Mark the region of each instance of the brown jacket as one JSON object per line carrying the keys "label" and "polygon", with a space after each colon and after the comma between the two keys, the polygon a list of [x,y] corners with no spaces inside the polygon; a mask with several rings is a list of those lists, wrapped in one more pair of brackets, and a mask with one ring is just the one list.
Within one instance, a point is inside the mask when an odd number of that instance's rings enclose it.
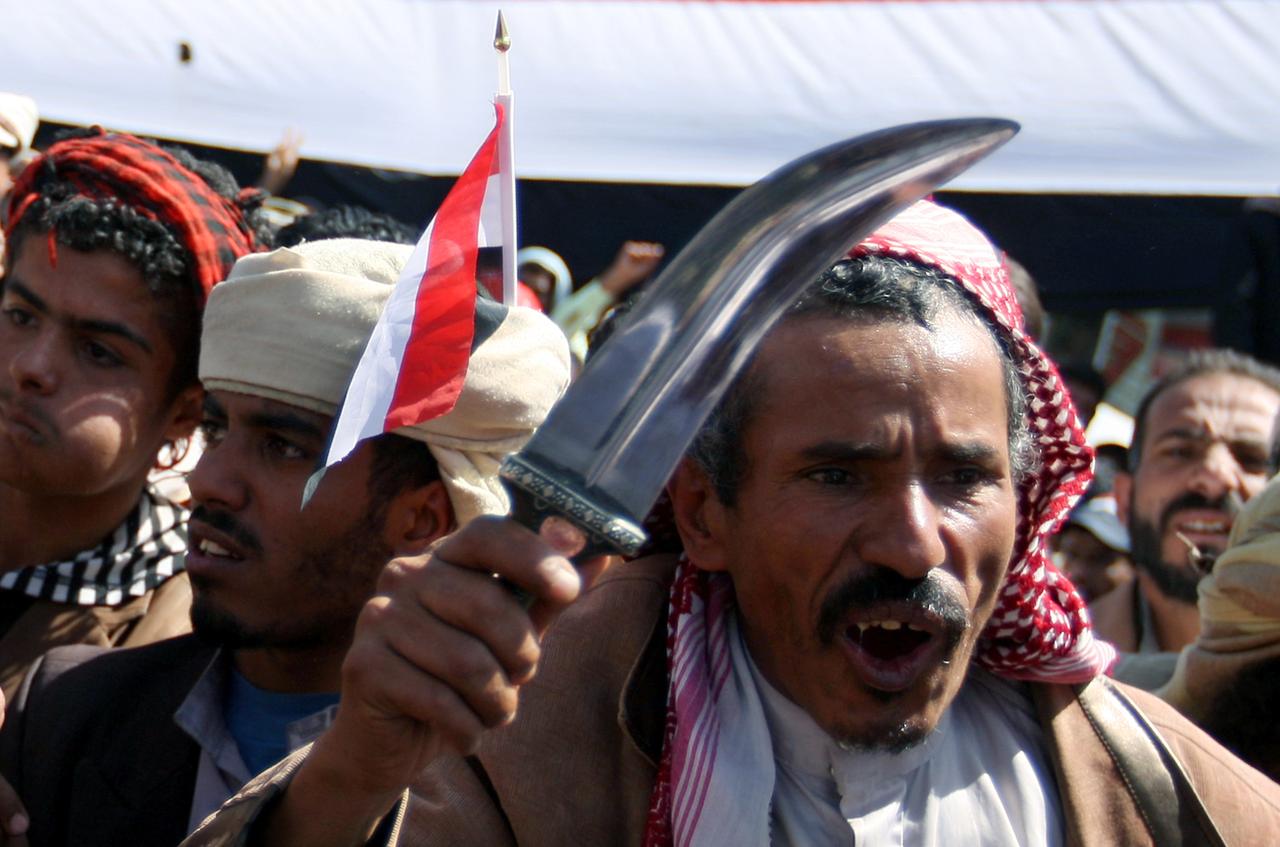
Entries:
{"label": "brown jacket", "polygon": [[[522,695],[519,717],[513,724],[486,737],[476,758],[446,757],[431,764],[405,795],[391,843],[410,845],[640,845],[661,743],[667,686],[665,667],[665,609],[674,560],[655,557],[612,568],[588,594],[563,615],[546,638],[539,674]],[[1035,685],[1030,687],[1048,738],[1069,844],[1106,846],[1154,844],[1131,790],[1079,703],[1075,686]],[[1280,787],[1242,763],[1156,697],[1125,688],[1176,753],[1229,845],[1265,845],[1280,841]],[[306,754],[304,749],[251,782],[183,845],[242,845],[257,814],[287,783]]]}
{"label": "brown jacket", "polygon": [[190,632],[191,588],[185,572],[168,579],[156,588],[120,606],[82,606],[39,600],[31,604],[0,639],[0,686],[7,701],[12,701],[29,669],[41,655],[54,647],[79,644],[107,647],[125,647],[138,646]]}

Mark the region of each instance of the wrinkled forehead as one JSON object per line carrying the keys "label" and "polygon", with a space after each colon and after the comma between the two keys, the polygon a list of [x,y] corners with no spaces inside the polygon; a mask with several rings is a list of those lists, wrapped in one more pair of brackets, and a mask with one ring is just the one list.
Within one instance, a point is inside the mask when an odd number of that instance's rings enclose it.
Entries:
{"label": "wrinkled forehead", "polygon": [[1194,375],[1171,385],[1154,398],[1146,413],[1144,447],[1154,444],[1162,438],[1174,435],[1233,440],[1248,439],[1265,442],[1270,440],[1280,403],[1280,392],[1250,376],[1225,372],[1214,372]]}
{"label": "wrinkled forehead", "polygon": [[850,396],[867,394],[869,400],[889,399],[885,393],[890,387],[907,388],[908,399],[926,398],[935,403],[954,403],[966,398],[966,386],[994,387],[992,408],[983,410],[1005,431],[1008,411],[1003,356],[989,327],[969,311],[950,306],[938,310],[925,326],[904,315],[871,310],[854,314],[803,313],[783,320],[770,331],[745,376],[744,388],[758,399],[802,405],[784,410],[791,416],[804,417],[807,409],[841,404]]}

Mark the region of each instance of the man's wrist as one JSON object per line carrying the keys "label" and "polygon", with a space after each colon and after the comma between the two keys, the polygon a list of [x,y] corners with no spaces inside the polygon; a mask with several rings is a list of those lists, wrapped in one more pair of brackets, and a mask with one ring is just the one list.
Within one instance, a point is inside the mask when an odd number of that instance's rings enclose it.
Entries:
{"label": "man's wrist", "polygon": [[630,286],[627,279],[617,272],[610,269],[601,274],[597,279],[602,289],[616,298],[620,296],[627,291]]}
{"label": "man's wrist", "polygon": [[345,758],[326,747],[321,736],[283,793],[254,828],[257,835],[256,843],[278,845],[348,846],[366,844],[376,831],[380,822],[393,811],[403,792],[402,788],[386,789],[364,786],[355,778]]}

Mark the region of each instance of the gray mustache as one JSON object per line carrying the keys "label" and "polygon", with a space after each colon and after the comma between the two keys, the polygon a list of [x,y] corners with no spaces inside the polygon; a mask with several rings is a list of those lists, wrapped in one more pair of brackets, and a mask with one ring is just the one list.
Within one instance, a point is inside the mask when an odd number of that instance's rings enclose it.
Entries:
{"label": "gray mustache", "polygon": [[968,611],[952,592],[947,590],[938,576],[932,574],[922,579],[909,579],[888,568],[878,568],[868,574],[852,578],[830,592],[824,600],[820,609],[817,631],[821,643],[834,644],[841,623],[851,611],[867,610],[886,602],[902,603],[916,607],[938,617],[943,623],[943,635],[951,647],[957,643],[969,627]]}

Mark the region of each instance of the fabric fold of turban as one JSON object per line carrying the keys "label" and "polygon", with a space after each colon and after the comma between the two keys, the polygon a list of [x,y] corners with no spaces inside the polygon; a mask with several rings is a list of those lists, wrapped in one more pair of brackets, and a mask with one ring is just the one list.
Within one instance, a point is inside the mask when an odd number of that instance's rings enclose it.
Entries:
{"label": "fabric fold of turban", "polygon": [[[112,200],[168,227],[189,254],[194,264],[188,270],[207,298],[212,287],[226,278],[236,260],[263,247],[246,221],[240,205],[216,192],[204,179],[162,148],[128,134],[108,133],[99,129],[99,134],[62,140],[50,146],[45,154],[28,165],[16,181],[11,194],[7,232],[12,232],[33,202],[41,196],[44,183],[52,178],[71,183],[79,194],[96,201]],[[246,189],[240,196],[252,195],[257,189]]]}
{"label": "fabric fold of turban", "polygon": [[1200,636],[1180,653],[1173,678],[1158,694],[1191,718],[1202,721],[1219,694],[1232,686],[1238,673],[1257,663],[1280,658],[1280,477],[1273,479],[1262,493],[1250,500],[1233,524],[1227,550],[1217,559],[1210,575],[1199,584]]}
{"label": "fabric fold of turban", "polygon": [[[262,396],[332,417],[337,411],[378,316],[413,248],[405,245],[335,238],[243,258],[210,298],[204,321],[199,375],[206,388]],[[443,416],[393,432],[425,442],[437,461],[460,525],[481,514],[506,514],[509,502],[496,474],[503,458],[523,446],[569,383],[568,349],[563,335],[549,319],[532,309],[499,307],[504,314],[499,325],[472,349],[462,391],[453,409]]]}

